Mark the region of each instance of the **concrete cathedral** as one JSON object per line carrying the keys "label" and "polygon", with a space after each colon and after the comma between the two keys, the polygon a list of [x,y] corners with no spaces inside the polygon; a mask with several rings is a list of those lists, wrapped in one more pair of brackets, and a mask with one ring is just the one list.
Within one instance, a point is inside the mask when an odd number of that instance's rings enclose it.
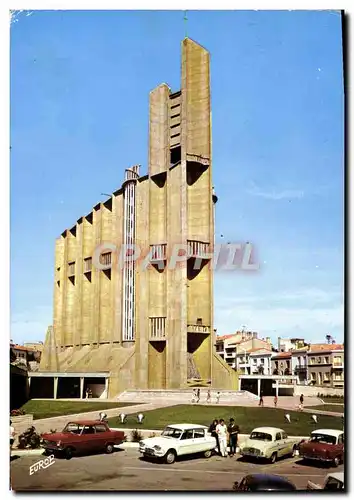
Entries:
{"label": "concrete cathedral", "polygon": [[[127,389],[182,389],[197,385],[225,389],[237,389],[237,374],[216,354],[213,321],[213,270],[209,264],[214,243],[214,206],[217,200],[212,187],[210,78],[210,57],[208,51],[187,37],[182,43],[181,90],[174,92],[165,84],[161,84],[150,93],[149,141],[149,158],[148,175],[140,176],[139,166],[127,168],[122,186],[105,203],[98,203],[88,215],[79,218],[73,227],[64,231],[56,241],[53,326],[48,329],[40,370],[37,375],[37,393],[45,378],[51,379],[55,398],[75,378],[82,398],[86,379],[100,381],[104,388],[104,397],[113,397]],[[109,243],[119,248],[123,245],[137,245],[145,255],[150,255],[150,264],[145,270],[132,258],[122,267],[117,265],[117,254],[105,249],[100,255],[101,270],[95,266],[93,256],[98,246]],[[187,244],[192,249],[190,259],[172,269],[165,264],[175,245]],[[194,269],[197,258],[201,261],[200,269]]]}

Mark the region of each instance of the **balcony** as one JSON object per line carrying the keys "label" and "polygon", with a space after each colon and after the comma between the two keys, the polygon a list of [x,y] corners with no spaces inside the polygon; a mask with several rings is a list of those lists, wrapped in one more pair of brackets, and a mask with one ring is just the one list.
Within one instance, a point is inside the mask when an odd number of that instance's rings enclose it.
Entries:
{"label": "balcony", "polygon": [[196,259],[209,260],[210,260],[210,244],[205,242],[194,240],[187,240],[187,244],[189,248],[189,252],[190,258]]}
{"label": "balcony", "polygon": [[155,245],[150,245],[150,262],[153,264],[158,264],[162,262],[166,261],[167,248],[167,244],[157,244]]}
{"label": "balcony", "polygon": [[152,341],[162,341],[166,339],[166,317],[150,317],[150,325],[149,340]]}
{"label": "balcony", "polygon": [[187,325],[187,332],[190,333],[195,333],[210,334],[210,326],[203,325],[203,324],[198,323],[196,324],[191,324]]}
{"label": "balcony", "polygon": [[303,373],[307,371],[307,366],[305,365],[296,365],[294,371],[294,373]]}

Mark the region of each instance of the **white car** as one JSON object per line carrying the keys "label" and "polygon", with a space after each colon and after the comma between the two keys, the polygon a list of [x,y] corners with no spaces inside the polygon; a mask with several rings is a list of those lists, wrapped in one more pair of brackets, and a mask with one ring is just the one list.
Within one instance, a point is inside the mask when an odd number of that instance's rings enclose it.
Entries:
{"label": "white car", "polygon": [[152,457],[164,459],[166,463],[173,464],[178,456],[189,455],[203,453],[206,458],[211,457],[213,450],[217,447],[216,439],[208,433],[208,428],[204,426],[196,424],[174,424],[166,427],[160,436],[145,439],[139,442],[139,451],[146,457]]}
{"label": "white car", "polygon": [[323,485],[322,486],[316,483],[311,482],[313,481],[308,481],[307,488],[307,490],[331,490],[333,491],[344,490],[344,472],[340,472],[338,473],[331,473],[327,475]]}
{"label": "white car", "polygon": [[295,456],[301,439],[295,438],[289,438],[286,433],[282,429],[270,427],[259,427],[252,431],[248,439],[244,442],[240,452],[243,457],[248,457],[266,459],[270,460],[272,464],[279,458],[283,456]]}

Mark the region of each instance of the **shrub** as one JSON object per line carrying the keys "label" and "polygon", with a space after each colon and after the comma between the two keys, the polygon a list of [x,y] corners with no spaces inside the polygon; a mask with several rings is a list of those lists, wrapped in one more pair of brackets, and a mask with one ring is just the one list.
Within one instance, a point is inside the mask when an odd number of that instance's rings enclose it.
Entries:
{"label": "shrub", "polygon": [[142,440],[142,436],[141,432],[140,432],[136,429],[131,432],[132,443],[133,442],[140,442]]}
{"label": "shrub", "polygon": [[15,410],[11,410],[10,415],[13,416],[21,416],[26,414],[24,410],[22,409],[13,409]]}

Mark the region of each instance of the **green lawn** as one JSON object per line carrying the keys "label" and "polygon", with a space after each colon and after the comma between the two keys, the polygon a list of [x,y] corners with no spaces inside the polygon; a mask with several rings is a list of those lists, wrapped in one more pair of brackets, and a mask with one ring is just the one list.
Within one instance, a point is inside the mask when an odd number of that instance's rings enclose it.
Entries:
{"label": "green lawn", "polygon": [[330,411],[340,413],[344,412],[344,405],[342,404],[332,404],[326,403],[328,404],[313,406],[306,406],[305,408],[315,409],[317,410]]}
{"label": "green lawn", "polygon": [[[316,426],[312,421],[310,414],[271,408],[246,407],[210,406],[179,405],[177,406],[153,410],[143,413],[145,417],[142,425],[137,424],[137,414],[128,415],[125,426],[128,428],[163,429],[166,425],[176,423],[193,423],[205,425],[209,425],[216,418],[222,418],[228,421],[230,417],[233,417],[240,428],[241,433],[250,433],[255,427],[264,426],[280,427],[291,435],[307,435],[317,427],[326,428],[342,429],[343,425],[341,417],[326,416],[318,416],[318,422]],[[122,427],[119,417],[115,417],[108,420],[111,427]],[[285,414],[290,414],[291,418],[290,425],[285,419]]]}
{"label": "green lawn", "polygon": [[322,397],[319,399],[321,399],[326,403],[340,403],[344,404],[344,398],[338,397]]}
{"label": "green lawn", "polygon": [[137,403],[132,403],[92,402],[80,402],[53,400],[31,400],[21,407],[27,414],[33,414],[34,419],[39,419],[80,413],[92,411],[96,411],[99,412],[107,409],[116,408],[133,405]]}

